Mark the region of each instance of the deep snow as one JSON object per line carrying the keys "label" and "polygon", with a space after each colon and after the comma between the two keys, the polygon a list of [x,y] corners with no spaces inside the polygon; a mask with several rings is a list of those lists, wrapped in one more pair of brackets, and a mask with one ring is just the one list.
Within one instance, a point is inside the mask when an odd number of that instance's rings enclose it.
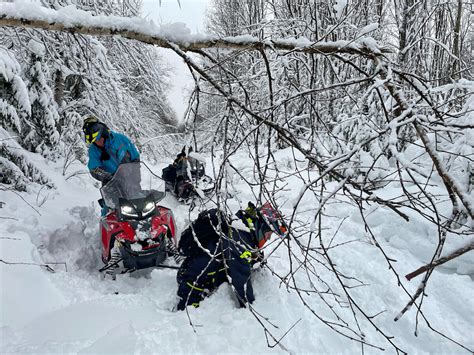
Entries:
{"label": "deep snow", "polygon": [[[248,309],[238,309],[230,287],[224,285],[197,309],[189,308],[187,312],[172,312],[177,287],[174,270],[158,269],[138,275],[120,275],[116,282],[100,279],[97,270],[101,265],[98,232],[98,191],[87,174],[76,175],[66,181],[61,174],[61,163],[47,163],[37,155],[30,154],[30,158],[45,171],[56,186],[57,190],[47,190],[32,186],[29,193],[19,194],[7,191],[1,191],[1,200],[6,203],[0,210],[0,259],[10,262],[43,263],[66,262],[67,272],[64,264],[49,264],[57,271],[53,274],[38,266],[0,264],[1,286],[1,353],[287,353],[353,353],[361,351],[361,346],[340,336],[323,324],[304,307],[297,293],[274,276],[270,269],[282,275],[289,269],[286,247],[279,248],[269,259],[269,269],[259,269],[253,276],[256,301],[253,306],[265,326],[278,339],[295,326],[274,349],[268,347],[263,328]],[[418,337],[414,336],[415,317],[413,310],[396,323],[392,320],[409,299],[402,293],[381,254],[366,235],[358,211],[344,203],[335,203],[325,209],[328,216],[346,217],[333,244],[353,241],[330,252],[338,267],[367,285],[351,289],[352,295],[367,310],[373,314],[384,311],[374,320],[387,334],[395,336],[395,343],[408,353],[464,353],[462,349],[441,338],[421,324]],[[473,270],[472,259],[468,254],[435,271],[430,281],[423,307],[432,325],[467,346],[474,347],[473,332],[474,307],[472,281]],[[381,244],[390,254],[400,275],[404,275],[428,261],[435,247],[435,231],[427,222],[415,216],[416,222],[406,223],[389,210],[374,205],[368,219]],[[189,221],[189,206],[179,204],[172,196],[167,196],[162,204],[172,209],[177,220],[178,234]],[[238,174],[233,174],[232,182],[237,192],[229,203],[235,211],[240,200],[244,204],[253,196]],[[289,176],[287,191],[279,196],[285,213],[301,189],[301,181]],[[301,297],[323,317],[333,320],[331,312],[316,295],[302,293]],[[300,221],[307,220],[309,224],[318,202],[306,194],[300,207]],[[362,320],[361,325],[369,342],[382,346],[392,353],[393,348]],[[233,162],[242,174],[251,178],[252,167],[244,155],[237,155]],[[276,152],[279,168],[294,171],[289,150]],[[328,217],[324,234],[333,235],[341,219]],[[297,272],[295,282],[302,288],[309,288],[309,282],[304,272]],[[316,271],[326,280],[336,281],[322,268]],[[417,280],[403,283],[413,292],[417,286]],[[78,163],[67,172],[82,171],[86,168]],[[350,322],[349,309],[337,309]],[[397,192],[394,187],[383,191],[384,196]],[[365,347],[366,352],[373,353],[379,350]],[[449,242],[448,249],[458,244]],[[153,168],[159,172],[163,164]],[[266,250],[268,254],[275,243]]]}

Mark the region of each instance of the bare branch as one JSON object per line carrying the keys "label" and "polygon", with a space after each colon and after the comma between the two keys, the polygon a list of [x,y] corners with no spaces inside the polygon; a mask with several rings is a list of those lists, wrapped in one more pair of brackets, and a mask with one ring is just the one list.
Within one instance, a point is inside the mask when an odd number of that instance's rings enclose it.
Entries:
{"label": "bare branch", "polygon": [[405,276],[408,281],[425,272],[456,258],[474,249],[474,241],[472,241],[464,247],[458,249],[451,253],[447,255],[436,260],[429,264],[427,264],[410,273]]}

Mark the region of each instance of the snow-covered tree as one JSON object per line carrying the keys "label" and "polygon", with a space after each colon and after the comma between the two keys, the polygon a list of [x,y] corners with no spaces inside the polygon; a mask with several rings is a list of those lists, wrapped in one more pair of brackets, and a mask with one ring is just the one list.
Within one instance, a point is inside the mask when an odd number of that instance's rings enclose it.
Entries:
{"label": "snow-covered tree", "polygon": [[[23,133],[24,145],[29,150],[35,149],[46,155],[53,145],[58,148],[59,155],[72,151],[83,154],[86,149],[76,149],[69,136],[71,130],[79,134],[82,124],[80,119],[75,119],[73,124],[69,119],[93,113],[104,121],[112,128],[130,135],[137,145],[147,154],[154,155],[170,147],[173,141],[167,137],[176,128],[176,117],[166,98],[168,87],[168,72],[156,49],[139,42],[113,38],[76,35],[59,32],[34,31],[26,29],[14,29],[6,27],[0,29],[0,44],[12,49],[19,62],[24,69],[33,95],[38,99],[33,106],[32,118]],[[43,5],[57,10],[65,6],[74,6],[97,15],[140,16],[142,3],[138,0],[93,2],[76,0],[46,1],[42,0]],[[32,53],[31,42],[40,53]],[[41,111],[45,113],[44,120],[38,125],[42,115]],[[58,134],[52,130],[54,120]],[[47,139],[41,144],[37,144],[40,139]],[[85,156],[76,156],[83,161]],[[58,145],[58,138],[62,143]]]}
{"label": "snow-covered tree", "polygon": [[31,105],[26,85],[21,76],[21,68],[15,57],[14,53],[1,46],[0,47],[0,125],[11,130],[18,135],[24,129],[28,129],[26,122],[26,118],[31,112]]}
{"label": "snow-covered tree", "polygon": [[31,106],[31,115],[29,119],[31,129],[23,134],[23,144],[28,149],[40,153],[45,157],[52,156],[57,149],[60,136],[57,127],[59,119],[56,102],[54,100],[53,93],[48,83],[49,73],[48,67],[43,63],[43,59],[46,49],[39,39],[32,38],[29,43],[28,47],[32,53],[31,56],[31,61],[27,70],[28,90]]}
{"label": "snow-covered tree", "polygon": [[22,148],[17,142],[17,137],[13,136],[7,131],[4,128],[0,127],[0,184],[4,184],[16,190],[23,191],[27,191],[29,186],[33,183],[44,185],[50,188],[54,186],[41,170],[32,163]]}
{"label": "snow-covered tree", "polygon": [[0,157],[0,183],[8,185],[18,190],[26,190],[28,185],[34,182],[51,186],[49,179],[36,167],[30,162],[26,155],[22,154],[22,148],[18,143],[23,135],[30,127],[29,117],[31,112],[31,107],[27,87],[21,76],[21,68],[13,53],[5,48],[0,46]]}

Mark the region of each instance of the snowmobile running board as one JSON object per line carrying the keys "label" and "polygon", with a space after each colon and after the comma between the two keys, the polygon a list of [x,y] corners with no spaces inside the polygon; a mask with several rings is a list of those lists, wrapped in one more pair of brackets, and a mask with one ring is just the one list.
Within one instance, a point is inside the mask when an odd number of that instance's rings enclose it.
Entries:
{"label": "snowmobile running board", "polygon": [[105,265],[105,266],[98,270],[100,272],[101,272],[105,271],[114,266],[115,266],[123,260],[123,258],[121,258],[117,260],[113,263],[109,264],[109,263]]}
{"label": "snowmobile running board", "polygon": [[[105,271],[114,266],[115,266],[123,260],[123,258],[120,258],[120,259],[111,264],[108,264],[103,267],[97,271],[101,272]],[[158,265],[157,265],[153,267],[162,268],[174,269],[179,270],[180,267],[178,266],[159,265]],[[123,273],[132,272],[136,270],[130,271],[131,270],[127,270]]]}

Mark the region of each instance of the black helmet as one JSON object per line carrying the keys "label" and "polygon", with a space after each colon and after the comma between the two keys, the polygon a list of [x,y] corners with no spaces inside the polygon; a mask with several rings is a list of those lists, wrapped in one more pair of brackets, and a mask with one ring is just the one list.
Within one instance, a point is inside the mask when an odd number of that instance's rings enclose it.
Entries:
{"label": "black helmet", "polygon": [[109,130],[107,126],[99,121],[96,117],[91,115],[85,118],[83,125],[83,130],[85,137],[85,141],[88,145],[93,143],[102,137],[107,138]]}

